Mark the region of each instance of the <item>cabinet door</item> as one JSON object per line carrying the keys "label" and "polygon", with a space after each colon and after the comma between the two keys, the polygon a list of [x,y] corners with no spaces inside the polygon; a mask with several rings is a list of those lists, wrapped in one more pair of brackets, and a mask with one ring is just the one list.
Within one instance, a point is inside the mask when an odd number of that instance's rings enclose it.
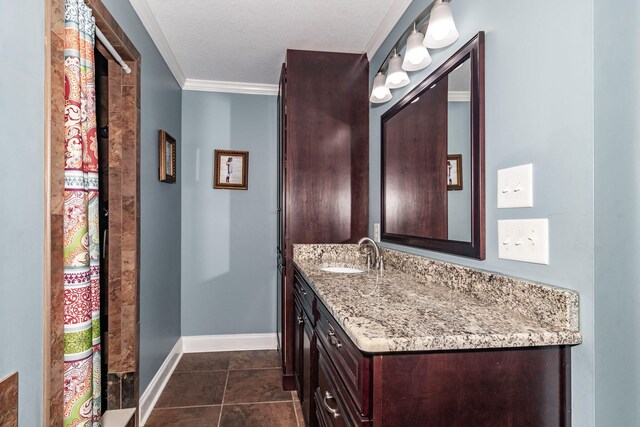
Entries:
{"label": "cabinet door", "polygon": [[282,263],[282,256],[278,248],[277,263],[277,270],[276,293],[276,310],[277,314],[276,323],[277,345],[278,351],[282,353],[283,349],[283,331],[281,319],[283,307],[283,291],[284,273]]}
{"label": "cabinet door", "polygon": [[303,389],[304,385],[303,372],[304,367],[303,354],[304,326],[304,319],[302,306],[297,297],[294,297],[294,313],[295,317],[294,322],[294,341],[293,364],[294,378],[298,394],[302,398],[303,396]]}
{"label": "cabinet door", "polygon": [[305,420],[306,427],[315,427],[315,410],[313,402],[313,392],[315,388],[315,365],[314,361],[315,357],[315,339],[312,324],[304,308],[302,311],[304,324],[303,326],[302,359],[303,374],[302,383],[303,388],[301,398],[303,412]]}
{"label": "cabinet door", "polygon": [[277,170],[278,174],[277,207],[277,266],[278,270],[277,281],[277,303],[276,301],[277,313],[276,328],[278,340],[278,349],[281,351],[283,368],[286,368],[287,361],[285,355],[287,351],[285,341],[291,338],[286,336],[285,327],[286,310],[285,291],[285,252],[284,237],[285,229],[284,222],[285,218],[284,213],[284,193],[285,165],[284,160],[285,152],[284,148],[286,131],[285,126],[285,101],[286,68],[283,63],[280,80],[278,96],[278,132],[277,151],[278,165]]}
{"label": "cabinet door", "polygon": [[350,425],[347,421],[344,415],[343,407],[336,392],[336,388],[328,371],[328,367],[327,362],[323,353],[319,351],[318,378],[318,386],[315,391],[315,398],[316,412],[318,420],[318,424],[322,426],[333,427],[346,427]]}
{"label": "cabinet door", "polygon": [[285,249],[284,235],[285,231],[285,204],[286,150],[287,122],[286,101],[286,66],[283,64],[280,78],[278,96],[278,130],[277,153],[278,164],[277,173],[278,190],[277,191],[277,247],[284,255]]}
{"label": "cabinet door", "polygon": [[361,416],[355,403],[351,398],[340,375],[335,369],[321,341],[316,340],[317,358],[317,386],[314,393],[314,397],[319,424],[327,426],[342,426],[371,427],[373,422],[367,417]]}

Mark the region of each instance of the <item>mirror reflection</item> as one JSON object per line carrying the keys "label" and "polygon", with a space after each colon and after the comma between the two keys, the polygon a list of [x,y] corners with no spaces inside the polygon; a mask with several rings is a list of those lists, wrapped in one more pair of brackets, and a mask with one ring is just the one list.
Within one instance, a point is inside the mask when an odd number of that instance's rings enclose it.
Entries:
{"label": "mirror reflection", "polygon": [[471,41],[382,116],[382,240],[484,259],[484,153],[483,98],[484,92],[483,33]]}
{"label": "mirror reflection", "polygon": [[454,70],[440,79],[385,123],[385,173],[384,177],[386,216],[385,232],[394,234],[403,234],[420,237],[470,242],[471,238],[471,197],[468,182],[470,175],[470,60],[468,58]]}
{"label": "mirror reflection", "polygon": [[469,242],[471,241],[471,195],[469,181],[471,175],[470,172],[471,136],[470,132],[471,116],[470,102],[471,74],[470,59],[467,60],[443,79],[443,84],[448,84],[447,139],[447,207],[448,229],[446,239]]}

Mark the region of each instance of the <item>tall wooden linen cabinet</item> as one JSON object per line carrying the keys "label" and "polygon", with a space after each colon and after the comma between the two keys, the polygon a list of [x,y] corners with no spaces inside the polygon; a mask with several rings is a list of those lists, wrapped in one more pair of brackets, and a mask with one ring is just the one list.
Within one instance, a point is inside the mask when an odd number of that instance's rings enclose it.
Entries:
{"label": "tall wooden linen cabinet", "polygon": [[282,358],[283,388],[290,390],[295,388],[294,373],[294,336],[295,332],[293,286],[293,243],[353,243],[368,233],[368,186],[369,140],[368,61],[365,54],[354,54],[288,50],[280,79],[278,99],[278,234],[277,246],[278,262],[277,329],[279,350]]}

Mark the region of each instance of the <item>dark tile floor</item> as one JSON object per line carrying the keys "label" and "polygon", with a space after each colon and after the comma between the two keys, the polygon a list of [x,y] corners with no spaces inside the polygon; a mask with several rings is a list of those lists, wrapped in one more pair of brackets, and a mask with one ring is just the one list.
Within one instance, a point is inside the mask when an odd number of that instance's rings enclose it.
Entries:
{"label": "dark tile floor", "polygon": [[242,426],[261,427],[303,427],[302,413],[295,392],[283,391],[281,387],[280,363],[277,351],[273,350],[203,353],[188,353],[183,355],[144,427],[165,426],[203,426],[238,427]]}

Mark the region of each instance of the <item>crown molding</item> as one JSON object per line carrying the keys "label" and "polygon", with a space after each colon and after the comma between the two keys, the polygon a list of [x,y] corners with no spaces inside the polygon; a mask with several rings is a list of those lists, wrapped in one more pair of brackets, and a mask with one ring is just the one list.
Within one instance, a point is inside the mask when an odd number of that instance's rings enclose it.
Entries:
{"label": "crown molding", "polygon": [[187,78],[182,88],[183,90],[216,92],[235,93],[261,95],[278,95],[278,85],[272,84],[219,81],[193,79]]}
{"label": "crown molding", "polygon": [[395,0],[394,2],[366,45],[365,50],[369,59],[371,59],[395,26],[404,13],[412,2],[412,0]]}
{"label": "crown molding", "polygon": [[146,0],[129,0],[129,1],[160,53],[177,82],[182,87],[187,79],[176,58],[168,42]]}

